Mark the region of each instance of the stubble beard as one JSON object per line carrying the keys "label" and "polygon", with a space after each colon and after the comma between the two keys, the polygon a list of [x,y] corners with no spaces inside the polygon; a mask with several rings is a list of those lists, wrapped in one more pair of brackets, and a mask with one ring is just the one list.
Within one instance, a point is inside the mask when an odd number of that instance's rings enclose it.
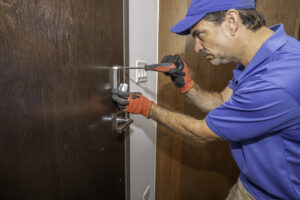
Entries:
{"label": "stubble beard", "polygon": [[210,60],[208,61],[212,62],[210,63],[216,66],[221,64],[225,64],[223,62],[224,58],[220,57],[212,56],[214,57]]}
{"label": "stubble beard", "polygon": [[228,59],[227,60],[225,56],[219,55],[217,56],[213,55],[213,58],[210,60],[208,61],[212,62],[210,63],[216,66],[219,65],[224,64],[228,64],[230,61]]}
{"label": "stubble beard", "polygon": [[212,62],[210,63],[216,66],[220,65],[222,63],[217,59],[213,59],[209,61]]}

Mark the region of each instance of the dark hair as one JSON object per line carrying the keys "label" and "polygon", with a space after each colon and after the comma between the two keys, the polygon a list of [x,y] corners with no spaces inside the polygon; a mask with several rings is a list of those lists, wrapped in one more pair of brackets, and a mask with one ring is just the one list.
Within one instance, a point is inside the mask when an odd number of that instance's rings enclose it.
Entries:
{"label": "dark hair", "polygon": [[[238,10],[240,17],[242,21],[242,24],[246,26],[246,28],[251,30],[255,32],[257,30],[263,26],[267,25],[266,24],[266,19],[265,21],[264,16],[255,9],[240,9],[242,10]],[[203,19],[213,22],[217,24],[221,24],[224,21],[227,11],[221,11],[217,12],[209,13],[207,15],[202,18]]]}

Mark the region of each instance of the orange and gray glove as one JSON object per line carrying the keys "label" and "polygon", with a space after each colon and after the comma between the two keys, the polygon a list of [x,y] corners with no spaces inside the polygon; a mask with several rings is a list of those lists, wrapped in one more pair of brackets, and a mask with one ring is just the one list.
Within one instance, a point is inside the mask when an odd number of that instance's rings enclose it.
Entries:
{"label": "orange and gray glove", "polygon": [[132,92],[130,93],[121,91],[121,90],[116,89],[112,89],[112,98],[116,103],[118,107],[126,112],[132,113],[135,114],[141,114],[148,118],[149,118],[150,109],[153,102],[151,101],[140,93],[138,92]]}
{"label": "orange and gray glove", "polygon": [[170,71],[165,73],[166,75],[171,77],[171,79],[175,85],[176,87],[180,88],[181,92],[184,93],[188,92],[193,86],[194,85],[194,81],[191,78],[189,74],[189,69],[187,65],[183,59],[178,55],[166,55],[168,56],[163,57],[161,61],[161,63],[174,63],[176,66],[176,70],[175,68],[170,70]]}

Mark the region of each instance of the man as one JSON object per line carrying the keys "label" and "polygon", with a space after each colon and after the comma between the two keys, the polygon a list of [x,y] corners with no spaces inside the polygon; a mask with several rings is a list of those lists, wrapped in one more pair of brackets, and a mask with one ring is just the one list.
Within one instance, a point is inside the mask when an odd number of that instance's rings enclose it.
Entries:
{"label": "man", "polygon": [[113,89],[113,99],[125,111],[136,114],[142,114],[167,126],[176,132],[197,141],[219,140],[224,139],[230,142],[232,154],[241,171],[238,182],[231,190],[227,199],[300,199],[300,81],[300,42],[286,35],[283,25],[276,25],[270,28],[266,28],[264,18],[255,9],[255,0],[193,0],[184,19],[171,28],[172,32],[183,35],[191,34],[195,39],[195,51],[200,53],[214,65],[235,62],[237,66],[233,73],[233,77],[228,86],[220,93],[206,92],[191,80],[187,64],[177,55],[164,57],[162,62],[174,62],[177,68],[168,73],[175,85],[193,101],[201,110],[209,112],[204,120],[199,120],[186,115],[169,111],[155,104],[139,93],[125,93]]}

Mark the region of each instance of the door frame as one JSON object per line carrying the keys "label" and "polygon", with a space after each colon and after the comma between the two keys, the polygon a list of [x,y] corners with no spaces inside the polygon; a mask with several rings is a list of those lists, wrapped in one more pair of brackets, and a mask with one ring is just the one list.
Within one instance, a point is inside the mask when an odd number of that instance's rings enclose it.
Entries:
{"label": "door frame", "polygon": [[[125,66],[129,66],[129,0],[123,0],[123,65]],[[130,139],[129,135],[130,133],[130,129],[127,129],[124,134],[125,134],[125,143],[124,147],[125,157],[125,200],[130,200]],[[123,72],[123,81],[129,85],[129,75],[128,70],[122,70]]]}

